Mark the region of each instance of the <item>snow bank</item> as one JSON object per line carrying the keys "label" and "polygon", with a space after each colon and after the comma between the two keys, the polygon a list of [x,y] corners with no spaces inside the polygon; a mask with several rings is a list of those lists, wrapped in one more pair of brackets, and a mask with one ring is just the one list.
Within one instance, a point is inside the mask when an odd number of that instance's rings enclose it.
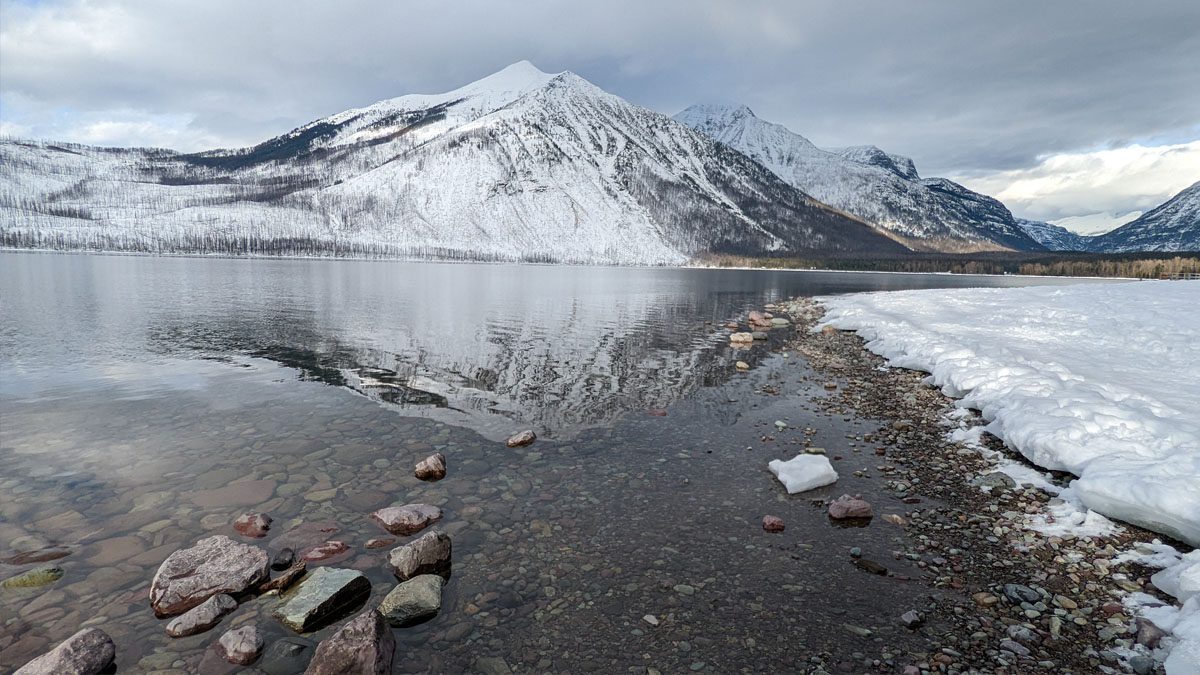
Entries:
{"label": "snow bank", "polygon": [[776,460],[769,462],[768,466],[770,470],[786,488],[789,494],[802,492],[833,483],[837,481],[838,475],[827,458],[821,455],[800,454],[788,461]]}
{"label": "snow bank", "polygon": [[927,371],[948,395],[962,398],[959,405],[980,410],[988,429],[1037,465],[1074,474],[1072,492],[1091,510],[1200,545],[1200,282],[1180,281],[993,289],[952,289],[872,293],[818,298],[828,309],[824,324],[860,332],[870,349],[897,366]]}
{"label": "snow bank", "polygon": [[1140,544],[1133,550],[1118,556],[1118,560],[1131,561],[1163,569],[1152,576],[1151,581],[1158,589],[1173,596],[1182,603],[1180,607],[1165,606],[1154,597],[1143,593],[1130,594],[1125,600],[1125,605],[1170,635],[1161,647],[1166,653],[1164,664],[1166,675],[1200,675],[1200,549],[1182,556],[1175,548],[1156,541],[1151,544]]}

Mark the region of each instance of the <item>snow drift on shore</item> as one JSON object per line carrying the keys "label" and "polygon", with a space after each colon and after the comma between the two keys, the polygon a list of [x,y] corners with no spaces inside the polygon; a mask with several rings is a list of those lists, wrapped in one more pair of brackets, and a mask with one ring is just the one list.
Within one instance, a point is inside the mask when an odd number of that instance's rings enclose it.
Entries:
{"label": "snow drift on shore", "polygon": [[995,289],[956,289],[886,292],[818,298],[828,309],[823,325],[858,331],[872,351],[888,359],[892,365],[928,371],[948,395],[962,398],[960,405],[980,410],[990,431],[1040,467],[1067,471],[1079,477],[1070,486],[1087,508],[1200,546],[1200,282],[1177,281]]}

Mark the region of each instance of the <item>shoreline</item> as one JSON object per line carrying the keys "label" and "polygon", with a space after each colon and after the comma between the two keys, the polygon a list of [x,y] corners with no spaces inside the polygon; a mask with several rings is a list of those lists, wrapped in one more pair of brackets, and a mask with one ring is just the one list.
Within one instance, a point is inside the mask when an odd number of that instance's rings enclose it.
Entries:
{"label": "shoreline", "polygon": [[[931,653],[917,672],[936,671],[938,663],[951,673],[965,668],[1004,672],[1162,672],[1163,651],[1154,652],[1164,633],[1137,615],[1135,593],[1144,593],[1169,606],[1177,601],[1154,588],[1149,579],[1156,570],[1121,554],[1136,551],[1148,557],[1151,545],[1167,538],[1123,522],[1107,536],[1047,534],[1032,528],[1034,518],[1054,522],[1050,509],[1062,501],[1041,487],[999,478],[998,455],[1045,475],[988,433],[979,436],[992,457],[950,438],[947,412],[955,410],[953,400],[926,383],[926,373],[886,366],[884,359],[869,351],[857,333],[829,329],[812,333],[825,311],[809,297],[778,304],[796,323],[796,335],[789,347],[803,355],[814,370],[835,380],[838,386],[831,396],[817,400],[830,413],[882,420],[886,424],[875,438],[878,474],[899,500],[921,502],[910,506],[902,526],[921,541],[914,551],[896,551],[897,559],[912,558],[935,575],[932,587],[957,593],[954,603],[936,608],[936,615],[956,627],[943,635],[930,635]],[[983,424],[976,413],[966,422],[974,427]],[[1060,482],[1070,475],[1054,474]]]}

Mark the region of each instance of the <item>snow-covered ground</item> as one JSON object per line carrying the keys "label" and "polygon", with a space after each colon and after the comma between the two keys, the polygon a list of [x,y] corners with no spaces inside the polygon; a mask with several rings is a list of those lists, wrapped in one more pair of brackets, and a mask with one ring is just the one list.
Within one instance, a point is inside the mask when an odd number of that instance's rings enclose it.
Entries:
{"label": "snow-covered ground", "polygon": [[953,289],[874,293],[820,298],[828,309],[825,324],[860,332],[870,349],[898,366],[928,371],[947,394],[960,399],[960,405],[981,411],[989,430],[1038,466],[1069,472],[1079,477],[1070,485],[1086,507],[1200,546],[1200,283],[1180,281],[993,289]]}
{"label": "snow-covered ground", "polygon": [[[1110,528],[1102,514],[1172,536],[1200,547],[1200,282],[1178,281],[993,289],[948,289],[871,293],[818,298],[828,310],[823,324],[860,333],[870,349],[896,366],[925,371],[960,407],[979,410],[991,432],[1038,466],[1070,472],[1078,477],[1059,495],[1067,512],[1054,520],[1080,536],[1103,535]],[[1169,675],[1200,672],[1200,550],[1183,557],[1163,546],[1170,554],[1144,557],[1142,562],[1165,568],[1152,579],[1156,586],[1180,600],[1181,607],[1144,607],[1143,614],[1174,635],[1166,666]],[[978,446],[977,430],[964,425],[951,433],[968,446]],[[1035,472],[1027,470],[1016,480],[1040,484]],[[1074,502],[1092,511],[1076,511]]]}

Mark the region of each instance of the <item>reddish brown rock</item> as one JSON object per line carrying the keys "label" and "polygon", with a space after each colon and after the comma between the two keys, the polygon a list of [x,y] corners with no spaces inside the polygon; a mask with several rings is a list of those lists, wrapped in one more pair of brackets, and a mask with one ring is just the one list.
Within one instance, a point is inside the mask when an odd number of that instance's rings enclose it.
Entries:
{"label": "reddish brown rock", "polygon": [[526,446],[532,443],[536,440],[536,434],[531,430],[524,430],[510,437],[506,442],[507,447],[513,448]]}
{"label": "reddish brown rock", "polygon": [[15,671],[14,675],[96,675],[108,669],[115,657],[115,646],[111,638],[101,630],[94,628],[87,628],[76,633],[47,653],[31,661]]}
{"label": "reddish brown rock", "polygon": [[872,517],[873,513],[871,505],[859,496],[852,496],[844,494],[829,504],[828,511],[829,517],[837,520],[848,519],[867,519]]}
{"label": "reddish brown rock", "polygon": [[770,327],[771,325],[770,317],[759,311],[751,311],[748,318],[748,322],[751,326],[758,327]]}
{"label": "reddish brown rock", "polygon": [[61,546],[51,546],[37,550],[19,553],[4,559],[0,559],[0,563],[11,565],[23,565],[50,561],[62,558],[70,555],[71,551],[69,548]]}
{"label": "reddish brown rock", "polygon": [[768,532],[781,532],[785,530],[785,525],[782,519],[776,516],[770,515],[763,516],[762,525],[763,529]]}
{"label": "reddish brown rock", "polygon": [[171,553],[157,570],[150,588],[150,601],[155,612],[160,618],[179,614],[200,604],[212,596],[223,593],[234,595],[246,592],[268,577],[270,562],[266,552],[256,547],[237,542],[224,535],[216,535],[198,541],[194,546]]}
{"label": "reddish brown rock", "polygon": [[308,562],[334,562],[345,558],[349,552],[349,547],[345,542],[337,540],[329,540],[306,549],[301,556],[302,560]]}
{"label": "reddish brown rock", "polygon": [[307,521],[299,524],[273,538],[268,545],[269,550],[278,551],[287,548],[297,551],[302,551],[331,539],[331,535],[338,533],[341,528],[337,521],[330,519],[315,521]]}
{"label": "reddish brown rock", "polygon": [[421,574],[436,574],[449,579],[451,567],[452,547],[450,537],[441,532],[432,531],[407,544],[389,552],[387,562],[388,567],[401,582]]}
{"label": "reddish brown rock", "polygon": [[292,585],[306,573],[306,562],[301,560],[282,571],[283,572],[274,578],[259,585],[256,589],[258,593],[264,593],[275,590],[281,591],[285,590]]}
{"label": "reddish brown rock", "polygon": [[265,537],[273,520],[267,513],[244,513],[235,520],[233,526],[236,531],[244,536],[255,538]]}
{"label": "reddish brown rock", "polygon": [[225,659],[231,663],[241,665],[249,665],[258,659],[262,652],[264,644],[263,636],[256,625],[253,624],[230,630],[223,634],[219,640],[219,647]]}
{"label": "reddish brown rock", "polygon": [[376,549],[385,548],[394,544],[396,540],[391,538],[372,538],[365,543],[365,548],[372,550]]}
{"label": "reddish brown rock", "polygon": [[402,506],[385,508],[371,514],[371,518],[391,534],[403,536],[413,534],[422,530],[441,519],[442,515],[441,509],[435,506],[424,504],[410,504]]}
{"label": "reddish brown rock", "polygon": [[416,465],[414,473],[415,477],[421,480],[428,481],[436,481],[444,478],[447,472],[445,458],[441,453],[436,453],[421,461]]}
{"label": "reddish brown rock", "polygon": [[392,632],[378,611],[371,609],[355,617],[319,644],[304,675],[386,675],[391,672],[395,649],[395,642]]}
{"label": "reddish brown rock", "polygon": [[647,411],[648,415],[656,417],[664,417],[668,415],[668,411],[664,409],[655,408]]}

